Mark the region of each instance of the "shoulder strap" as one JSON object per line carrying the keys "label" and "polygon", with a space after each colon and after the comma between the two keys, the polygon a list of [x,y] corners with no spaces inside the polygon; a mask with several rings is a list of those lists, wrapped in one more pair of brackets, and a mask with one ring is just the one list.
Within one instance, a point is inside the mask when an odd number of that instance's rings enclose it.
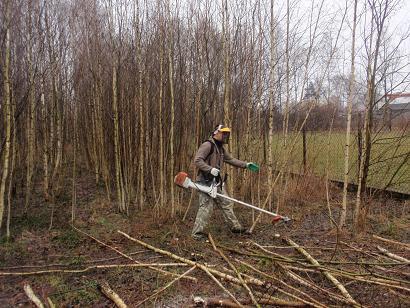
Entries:
{"label": "shoulder strap", "polygon": [[209,140],[204,141],[207,142],[209,142],[211,144],[211,148],[210,151],[206,157],[205,160],[207,160],[209,156],[213,154],[214,150],[215,144]]}

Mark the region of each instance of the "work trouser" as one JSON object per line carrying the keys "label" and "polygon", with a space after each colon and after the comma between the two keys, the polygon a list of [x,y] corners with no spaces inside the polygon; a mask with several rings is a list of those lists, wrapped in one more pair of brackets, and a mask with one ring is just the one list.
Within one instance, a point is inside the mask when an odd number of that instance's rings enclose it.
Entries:
{"label": "work trouser", "polygon": [[[199,192],[199,208],[197,213],[196,218],[192,232],[192,237],[200,237],[204,232],[204,230],[208,224],[210,217],[212,216],[214,204],[216,204],[222,211],[223,217],[225,222],[229,224],[231,228],[241,228],[241,225],[238,220],[234,213],[233,208],[233,202],[226,199],[220,197],[212,198],[207,193]],[[218,187],[218,193],[221,193],[225,195],[228,195],[224,187]]]}

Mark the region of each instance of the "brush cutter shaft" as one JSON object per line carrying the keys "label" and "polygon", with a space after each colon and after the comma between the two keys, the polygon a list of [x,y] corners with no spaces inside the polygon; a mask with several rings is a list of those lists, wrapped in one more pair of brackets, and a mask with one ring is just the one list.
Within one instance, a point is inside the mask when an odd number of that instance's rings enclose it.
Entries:
{"label": "brush cutter shaft", "polygon": [[279,216],[281,217],[283,217],[277,214],[255,206],[244,202],[230,197],[229,196],[218,193],[216,195],[218,196],[234,202],[245,206],[256,210],[264,213],[275,217]]}
{"label": "brush cutter shaft", "polygon": [[207,194],[213,198],[220,197],[234,202],[245,206],[264,213],[272,216],[276,218],[276,220],[282,220],[286,222],[291,220],[288,217],[279,215],[277,214],[255,206],[236,199],[232,198],[228,196],[217,192],[217,185],[208,186],[193,182],[188,176],[186,172],[179,172],[176,176],[174,180],[175,184],[181,187],[186,188],[192,188]]}

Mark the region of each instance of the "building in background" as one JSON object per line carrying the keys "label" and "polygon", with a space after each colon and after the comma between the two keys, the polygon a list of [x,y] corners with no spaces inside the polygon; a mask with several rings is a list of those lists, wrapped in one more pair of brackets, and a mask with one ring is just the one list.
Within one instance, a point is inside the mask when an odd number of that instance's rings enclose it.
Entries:
{"label": "building in background", "polygon": [[381,119],[384,126],[389,130],[393,128],[405,129],[409,129],[410,123],[410,93],[392,93],[386,95],[386,103],[382,107],[377,110],[376,114],[377,118]]}

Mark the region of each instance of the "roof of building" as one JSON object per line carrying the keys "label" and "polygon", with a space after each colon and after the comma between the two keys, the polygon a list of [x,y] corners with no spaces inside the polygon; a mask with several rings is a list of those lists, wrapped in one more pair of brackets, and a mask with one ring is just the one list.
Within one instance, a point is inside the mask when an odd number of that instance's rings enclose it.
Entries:
{"label": "roof of building", "polygon": [[388,105],[388,108],[393,111],[410,111],[410,101],[406,103],[392,103]]}

